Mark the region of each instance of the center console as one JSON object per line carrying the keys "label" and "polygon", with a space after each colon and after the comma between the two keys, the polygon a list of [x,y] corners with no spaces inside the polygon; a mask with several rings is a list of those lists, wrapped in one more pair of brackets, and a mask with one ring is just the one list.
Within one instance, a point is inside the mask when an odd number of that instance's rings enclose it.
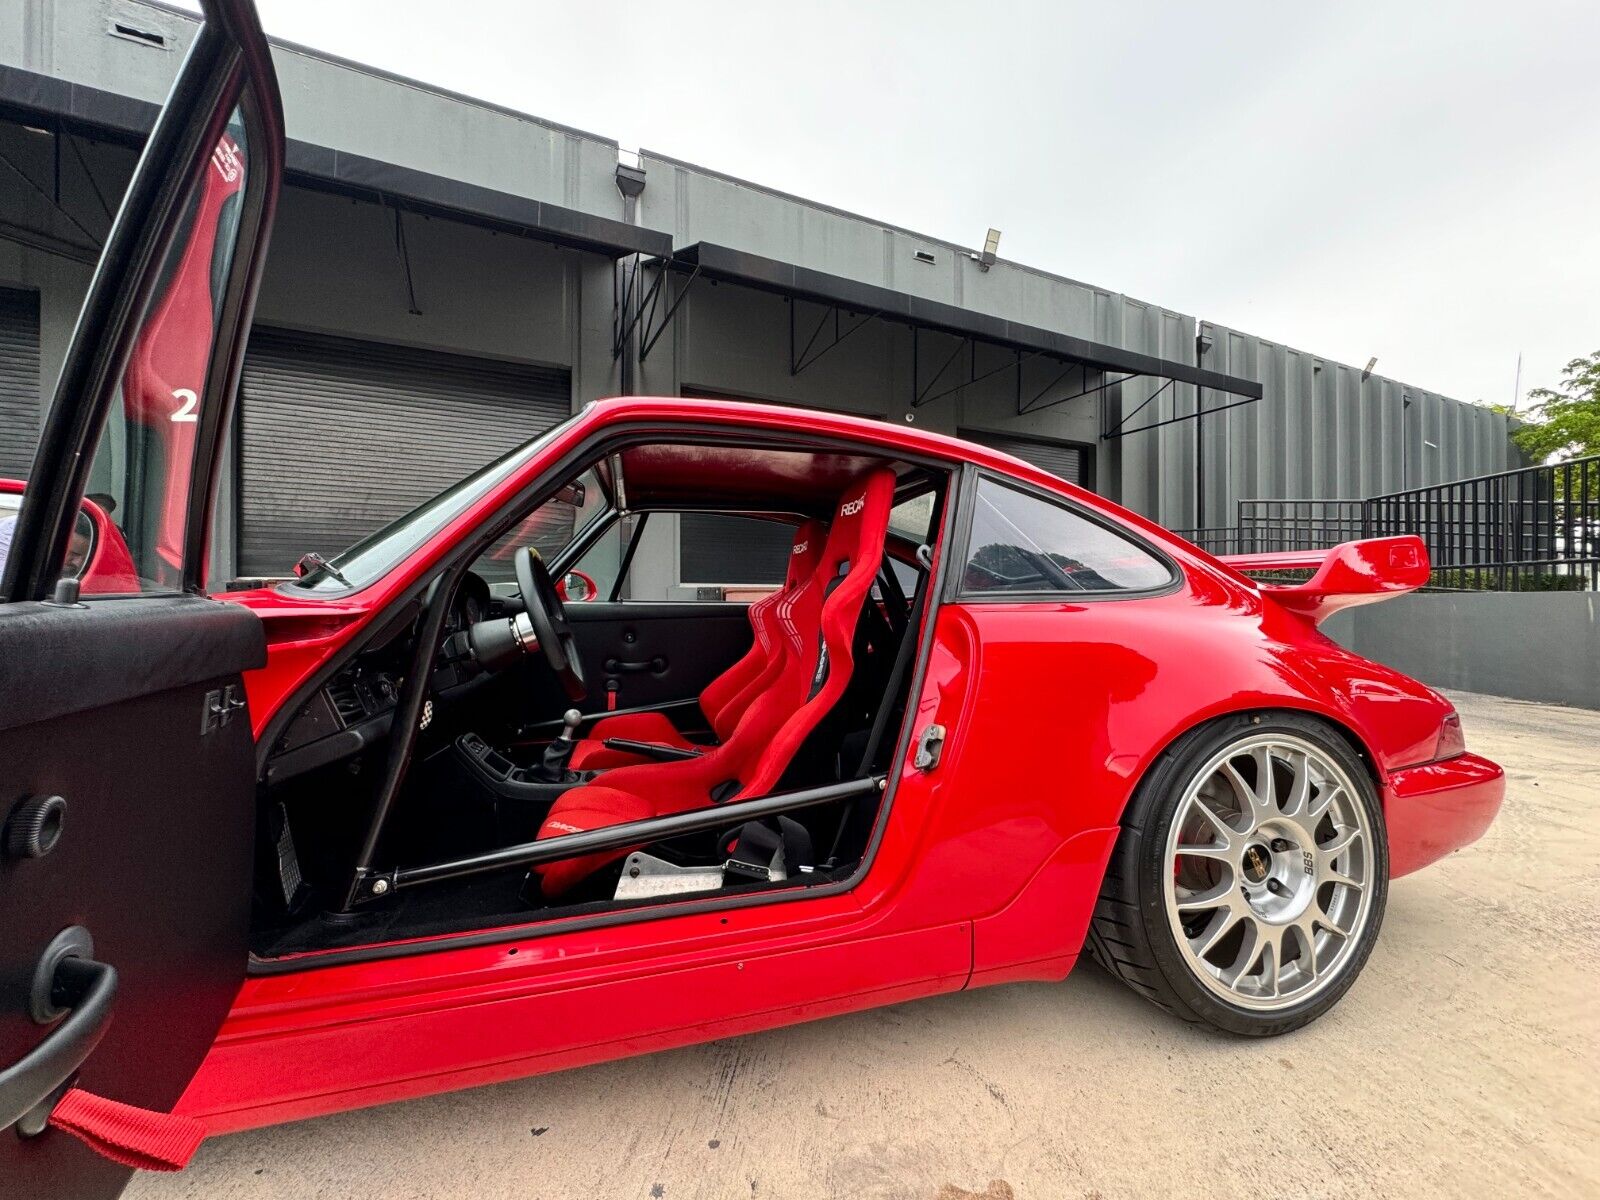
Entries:
{"label": "center console", "polygon": [[546,777],[541,765],[521,766],[486,742],[476,733],[466,732],[455,741],[455,752],[477,781],[499,798],[548,805],[572,787],[594,781],[600,772],[564,770],[558,779]]}

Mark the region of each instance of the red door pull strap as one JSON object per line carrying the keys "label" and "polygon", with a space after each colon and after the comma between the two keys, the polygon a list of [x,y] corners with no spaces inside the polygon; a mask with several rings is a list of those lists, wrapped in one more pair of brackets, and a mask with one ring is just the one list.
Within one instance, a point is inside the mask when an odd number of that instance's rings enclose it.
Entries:
{"label": "red door pull strap", "polygon": [[51,1113],[49,1124],[79,1138],[92,1149],[117,1163],[137,1169],[159,1171],[179,1171],[189,1163],[205,1136],[205,1126],[191,1118],[144,1109],[73,1088],[67,1091]]}

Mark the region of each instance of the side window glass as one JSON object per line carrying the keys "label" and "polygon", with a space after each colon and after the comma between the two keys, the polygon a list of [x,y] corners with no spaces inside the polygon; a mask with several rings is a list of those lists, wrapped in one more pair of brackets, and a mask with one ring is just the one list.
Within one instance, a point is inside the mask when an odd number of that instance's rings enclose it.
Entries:
{"label": "side window glass", "polygon": [[90,499],[75,529],[64,573],[80,575],[84,594],[171,591],[182,586],[184,542],[200,405],[212,359],[218,317],[234,254],[248,161],[242,122],[238,113],[215,148],[163,264],[153,295],[141,320],[98,445],[87,488]]}
{"label": "side window glass", "polygon": [[1096,593],[1145,590],[1165,585],[1173,577],[1166,564],[1125,537],[1060,505],[987,479],[979,479],[961,590],[980,594]]}
{"label": "side window glass", "polygon": [[909,498],[894,506],[889,516],[889,532],[912,541],[922,543],[931,542],[931,526],[934,513],[935,494],[931,490]]}
{"label": "side window glass", "polygon": [[496,594],[508,594],[516,589],[513,554],[520,547],[531,544],[548,563],[568,546],[572,540],[607,508],[606,496],[593,472],[587,471],[573,484],[569,484],[525,517],[481,554],[472,569],[485,580]]}
{"label": "side window glass", "polygon": [[794,540],[794,527],[779,522],[719,513],[684,513],[679,515],[679,560],[678,583],[687,589],[720,589],[721,595],[704,594],[688,598],[711,599],[754,599],[783,585]]}
{"label": "side window glass", "polygon": [[[892,507],[889,518],[889,531],[891,536],[919,544],[931,544],[936,540],[933,528],[936,494],[930,490],[907,499]],[[921,583],[921,573],[915,568],[897,558],[888,559],[903,592],[908,597],[914,596]]]}
{"label": "side window glass", "polygon": [[783,522],[721,513],[659,511],[622,518],[585,552],[575,568],[596,582],[600,599],[609,599],[629,545],[638,536],[617,594],[618,601],[651,602],[751,602],[773,591],[784,583],[794,538],[794,527]]}

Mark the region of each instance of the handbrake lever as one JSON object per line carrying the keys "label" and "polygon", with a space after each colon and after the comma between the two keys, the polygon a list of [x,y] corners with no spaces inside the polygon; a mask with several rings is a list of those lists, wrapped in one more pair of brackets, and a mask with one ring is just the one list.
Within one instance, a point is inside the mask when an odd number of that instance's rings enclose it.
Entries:
{"label": "handbrake lever", "polygon": [[605,738],[602,742],[604,747],[611,750],[633,754],[663,762],[693,760],[702,756],[702,750],[676,747],[621,738]]}

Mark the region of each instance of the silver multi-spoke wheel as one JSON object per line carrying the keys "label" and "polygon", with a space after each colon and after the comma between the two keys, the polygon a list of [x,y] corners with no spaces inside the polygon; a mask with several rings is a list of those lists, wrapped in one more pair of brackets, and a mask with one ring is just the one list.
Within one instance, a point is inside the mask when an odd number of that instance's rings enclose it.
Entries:
{"label": "silver multi-spoke wheel", "polygon": [[1165,910],[1177,947],[1197,979],[1219,997],[1238,1006],[1270,1012],[1296,1005],[1331,985],[1345,970],[1371,909],[1374,837],[1367,809],[1348,774],[1327,751],[1307,740],[1284,733],[1265,733],[1229,744],[1195,772],[1176,809],[1166,840]]}
{"label": "silver multi-spoke wheel", "polygon": [[1386,829],[1376,778],[1360,747],[1332,722],[1304,712],[1238,713],[1205,723],[1176,738],[1145,771],[1121,819],[1122,830],[1106,870],[1087,943],[1095,959],[1130,988],[1181,1019],[1248,1036],[1271,1036],[1299,1028],[1330,1009],[1351,986],[1375,945],[1386,903],[1389,864]]}

